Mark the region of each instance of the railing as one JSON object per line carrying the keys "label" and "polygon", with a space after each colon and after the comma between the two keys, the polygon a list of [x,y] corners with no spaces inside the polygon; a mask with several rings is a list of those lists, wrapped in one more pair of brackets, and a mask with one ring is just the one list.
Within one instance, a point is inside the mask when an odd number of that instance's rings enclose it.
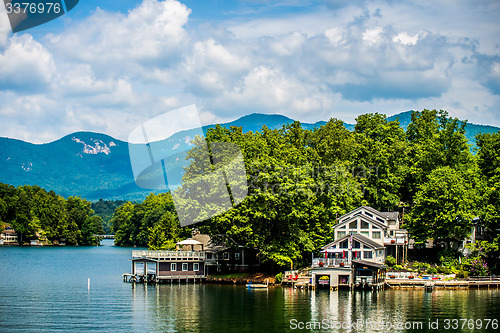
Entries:
{"label": "railing", "polygon": [[162,258],[191,259],[196,259],[205,260],[205,251],[158,251],[136,250],[132,250],[132,258],[142,258],[140,257],[158,259]]}
{"label": "railing", "polygon": [[345,266],[349,266],[350,262],[347,258],[313,258],[312,265],[313,268],[318,267],[334,267]]}
{"label": "railing", "polygon": [[497,276],[493,275],[491,276],[471,276],[467,279],[470,281],[500,281],[500,276]]}

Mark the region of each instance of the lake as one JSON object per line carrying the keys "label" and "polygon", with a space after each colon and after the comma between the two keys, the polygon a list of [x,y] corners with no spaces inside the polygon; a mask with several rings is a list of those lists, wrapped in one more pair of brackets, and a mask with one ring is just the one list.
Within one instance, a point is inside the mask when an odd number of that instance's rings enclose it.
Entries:
{"label": "lake", "polygon": [[131,248],[121,248],[113,246],[112,240],[104,240],[101,247],[0,247],[0,332],[63,331],[84,332],[261,332],[314,331],[319,332],[489,332],[498,331],[498,320],[500,312],[500,290],[435,290],[431,292],[416,290],[354,291],[331,292],[326,290],[308,291],[277,287],[266,290],[248,290],[243,286],[200,284],[181,285],[177,284],[151,285],[123,283],[122,274],[130,271]]}

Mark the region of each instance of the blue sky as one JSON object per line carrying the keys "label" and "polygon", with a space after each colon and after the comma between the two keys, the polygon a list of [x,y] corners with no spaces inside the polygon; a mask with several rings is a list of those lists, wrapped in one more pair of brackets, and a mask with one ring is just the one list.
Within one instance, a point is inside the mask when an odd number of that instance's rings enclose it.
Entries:
{"label": "blue sky", "polygon": [[5,10],[0,11],[0,135],[38,143],[51,141],[76,131],[97,131],[123,139],[139,124],[165,112],[193,103],[197,105],[204,124],[230,121],[253,112],[280,114],[306,122],[337,118],[353,123],[360,113],[380,112],[390,115],[412,109],[445,109],[453,116],[475,123],[500,126],[500,3],[496,1],[405,1],[381,0],[269,1],[263,0],[231,1],[139,1],[83,0],[69,13],[50,23],[12,35]]}

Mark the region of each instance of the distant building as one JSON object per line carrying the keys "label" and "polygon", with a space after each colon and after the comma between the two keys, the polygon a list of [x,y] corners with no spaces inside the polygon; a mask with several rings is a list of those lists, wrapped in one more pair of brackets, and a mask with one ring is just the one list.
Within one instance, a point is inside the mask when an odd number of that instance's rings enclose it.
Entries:
{"label": "distant building", "polygon": [[18,244],[18,235],[16,231],[9,225],[6,225],[5,228],[0,235],[0,245],[14,245]]}

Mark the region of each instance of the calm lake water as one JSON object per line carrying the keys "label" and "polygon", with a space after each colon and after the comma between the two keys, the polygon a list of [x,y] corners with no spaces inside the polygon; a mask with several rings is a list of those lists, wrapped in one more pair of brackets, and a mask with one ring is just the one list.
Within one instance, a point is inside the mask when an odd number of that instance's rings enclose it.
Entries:
{"label": "calm lake water", "polygon": [[[315,332],[494,332],[491,321],[486,330],[487,319],[500,319],[500,290],[463,291],[437,290],[431,293],[420,290],[390,290],[375,292],[358,292],[302,291],[278,287],[267,290],[247,290],[244,286],[210,285],[150,285],[123,283],[121,274],[130,271],[131,248],[114,247],[112,241],[104,241],[102,247],[0,247],[0,332],[22,331],[121,332],[143,331],[160,332],[277,332],[299,331],[302,326],[322,323],[322,327],[316,326]],[[413,325],[413,329],[396,328],[388,325]],[[446,322],[446,319],[463,319],[469,322]],[[429,328],[429,322],[437,324],[436,329]],[[360,323],[357,328],[352,323]]]}

